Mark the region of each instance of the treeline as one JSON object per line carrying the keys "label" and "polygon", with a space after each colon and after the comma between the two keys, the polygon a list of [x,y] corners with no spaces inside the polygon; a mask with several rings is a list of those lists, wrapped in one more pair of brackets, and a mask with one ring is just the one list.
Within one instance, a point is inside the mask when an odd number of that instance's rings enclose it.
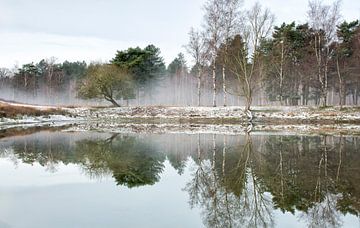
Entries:
{"label": "treeline", "polygon": [[120,106],[117,100],[123,100],[127,102],[138,97],[144,96],[145,91],[151,94],[152,90],[155,90],[156,85],[166,74],[166,68],[163,59],[160,55],[160,50],[153,45],[149,45],[143,49],[137,47],[117,52],[111,63],[103,63],[95,62],[88,64],[84,62],[72,62],[56,63],[54,59],[42,60],[38,63],[33,63],[25,64],[21,67],[16,67],[12,70],[4,68],[0,69],[0,75],[1,97],[4,99],[34,103],[38,102],[51,104],[58,103],[66,103],[71,104],[71,101],[80,102],[75,99],[87,99],[100,101],[104,99],[111,102],[114,105]]}
{"label": "treeline", "polygon": [[46,60],[42,60],[37,63],[24,64],[21,68],[16,67],[12,70],[5,68],[1,68],[0,71],[1,98],[10,100],[27,102],[31,103],[35,102],[46,103],[68,103],[76,97],[76,88],[77,82],[85,76],[88,67],[85,62],[72,62],[66,61],[62,63],[56,63],[54,59],[50,59]]}
{"label": "treeline", "polygon": [[331,104],[335,105],[358,104],[360,85],[360,28],[358,20],[349,22],[340,20],[340,1],[335,2],[331,5],[325,5],[320,1],[314,0],[309,2],[308,22],[303,24],[289,23],[284,23],[278,26],[273,26],[275,16],[267,9],[263,9],[258,2],[250,10],[242,9],[242,1],[236,0],[208,0],[204,5],[205,13],[202,28],[198,30],[192,29],[189,34],[190,38],[187,49],[192,56],[195,63],[193,72],[197,72],[199,105],[201,93],[201,78],[208,75],[212,76],[213,106],[217,106],[216,95],[221,90],[223,94],[223,104],[226,105],[228,93],[244,97],[246,101],[246,110],[250,109],[254,96],[265,97],[270,102],[275,102],[282,105],[318,105],[325,106]]}
{"label": "treeline", "polygon": [[79,98],[97,102],[108,101],[117,106],[124,105],[234,105],[245,105],[245,110],[250,110],[251,105],[316,105],[320,106],[335,105],[358,105],[360,93],[360,21],[342,21],[340,15],[340,1],[335,2],[331,5],[326,5],[317,0],[310,1],[307,22],[303,24],[292,22],[274,26],[274,15],[258,3],[249,9],[244,9],[242,0],[207,0],[204,6],[204,21],[201,29],[191,29],[186,50],[191,56],[193,64],[190,68],[181,53],[166,67],[159,48],[151,44],[144,48],[139,47],[118,51],[113,59],[107,63],[64,62],[59,64],[52,60],[43,60],[38,63],[26,64],[11,71],[4,68],[0,70],[0,84],[3,98],[9,98],[31,102],[36,97],[51,103],[71,102]]}

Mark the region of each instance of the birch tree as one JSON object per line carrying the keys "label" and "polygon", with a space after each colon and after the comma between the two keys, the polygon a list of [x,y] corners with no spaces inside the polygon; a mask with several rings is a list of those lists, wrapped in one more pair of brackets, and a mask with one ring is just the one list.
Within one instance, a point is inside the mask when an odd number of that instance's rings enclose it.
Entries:
{"label": "birch tree", "polygon": [[212,73],[213,95],[213,106],[216,107],[216,62],[215,62],[218,50],[221,43],[222,33],[222,25],[223,27],[222,15],[224,11],[224,5],[221,0],[207,0],[204,6],[205,13],[204,20],[204,31],[206,35],[206,40],[209,50],[209,60],[211,64],[212,68]]}
{"label": "birch tree", "polygon": [[208,54],[205,41],[203,36],[200,31],[196,30],[192,27],[189,33],[189,42],[186,46],[186,48],[187,52],[191,55],[195,63],[195,65],[197,76],[197,105],[200,106],[201,104],[201,80],[204,66],[207,64]]}
{"label": "birch tree", "polygon": [[228,44],[230,39],[233,38],[236,33],[236,28],[237,30],[240,14],[240,8],[243,2],[242,0],[222,0],[223,7],[222,20],[223,28],[222,26],[223,31],[222,35],[223,35],[222,39],[224,44],[225,44],[223,56],[222,70],[223,90],[223,98],[224,106],[228,105],[227,104],[226,80],[226,63],[227,59],[226,57],[228,53]]}
{"label": "birch tree", "polygon": [[333,51],[330,47],[331,43],[336,39],[336,25],[338,24],[340,17],[340,0],[338,0],[331,5],[325,5],[319,0],[313,0],[309,1],[308,20],[311,27],[315,32],[314,36],[313,47],[316,57],[317,67],[317,75],[320,86],[320,94],[321,98],[320,105],[324,107],[327,105],[328,82],[329,80],[329,63],[333,54]]}
{"label": "birch tree", "polygon": [[233,40],[237,42],[238,48],[229,51],[227,63],[229,69],[236,77],[241,90],[234,93],[237,95],[244,96],[246,101],[245,107],[245,111],[250,119],[252,119],[252,115],[250,109],[252,103],[253,91],[256,85],[256,67],[259,63],[260,57],[260,42],[270,35],[275,16],[267,9],[263,10],[259,3],[255,3],[253,7],[245,13],[245,16],[241,19],[240,34]]}

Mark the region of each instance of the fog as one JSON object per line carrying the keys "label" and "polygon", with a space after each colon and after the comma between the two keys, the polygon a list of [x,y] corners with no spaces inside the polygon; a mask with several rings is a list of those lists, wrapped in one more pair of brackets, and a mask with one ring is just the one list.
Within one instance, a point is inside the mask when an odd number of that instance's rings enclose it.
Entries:
{"label": "fog", "polygon": [[[117,100],[121,106],[198,106],[198,99],[197,78],[191,75],[187,75],[182,77],[169,76],[165,76],[160,80],[148,84],[145,88],[140,90],[136,99],[124,100]],[[79,98],[77,94],[77,87],[75,81],[71,81],[61,88],[56,90],[45,85],[42,86],[33,91],[24,91],[13,86],[5,83],[0,84],[0,99],[30,104],[47,105],[72,106],[107,106],[112,104],[103,99],[95,99],[87,100]],[[201,106],[212,106],[212,100],[213,92],[211,83],[211,77],[203,77],[201,88]],[[280,102],[273,102],[268,100],[264,91],[259,89],[255,92],[253,100],[253,105],[280,105]],[[234,95],[227,93],[227,106],[244,106],[244,98],[240,96]],[[328,96],[329,104],[336,105],[339,101],[338,94],[334,90],[330,90]],[[224,106],[224,94],[222,89],[218,88],[216,98],[217,106]],[[351,96],[347,96],[347,104],[353,104],[353,100]],[[315,105],[312,101],[308,105]]]}
{"label": "fog", "polygon": [[[155,81],[147,83],[146,87],[139,90],[138,95],[135,99],[125,100],[117,100],[121,106],[182,106],[198,106],[198,83],[197,78],[188,73],[187,75],[175,76],[166,75]],[[39,85],[29,91],[17,88],[13,84],[3,80],[0,86],[0,99],[30,104],[47,105],[75,105],[98,105],[102,106],[111,104],[103,99],[95,99],[87,100],[79,98],[77,91],[77,85],[78,81],[72,80],[64,83],[59,86],[50,86],[45,83],[38,83]],[[212,106],[212,98],[213,94],[211,76],[204,75],[201,84],[201,106]],[[227,106],[233,106],[244,105],[243,98],[235,95],[227,94]],[[222,106],[224,105],[222,88],[217,90],[217,105]],[[261,97],[256,95],[253,103],[258,105],[263,103]]]}
{"label": "fog", "polygon": [[[16,78],[10,70],[6,71],[2,68],[0,79],[0,99],[30,104],[47,105],[72,106],[108,106],[112,105],[104,99],[81,99],[78,95],[78,88],[82,78],[75,75],[66,75],[63,70],[58,72],[54,71],[51,75],[45,72],[40,78],[21,75]],[[172,75],[168,73],[150,81],[146,82],[145,86],[135,90],[136,99],[125,100],[119,99],[118,102],[121,106],[198,106],[198,78],[190,73],[183,73]],[[213,90],[212,78],[210,74],[207,72],[202,75],[200,93],[200,106],[212,106]],[[264,82],[257,82],[256,87],[253,93],[253,101],[252,105],[280,105],[280,101],[270,101],[262,84]],[[226,95],[227,99],[226,106],[244,106],[244,97],[228,93]],[[217,83],[216,100],[217,106],[224,106],[224,95],[222,85],[222,80],[220,74]],[[335,88],[329,88],[328,95],[329,105],[335,105],[339,104],[339,96]],[[229,78],[226,84],[230,91],[235,90],[238,85],[236,80]],[[346,99],[346,104],[350,105],[354,105],[354,98],[349,94]],[[314,100],[310,100],[308,105],[315,105]],[[302,104],[302,98],[299,98],[298,104]],[[303,92],[299,91],[299,95]]]}

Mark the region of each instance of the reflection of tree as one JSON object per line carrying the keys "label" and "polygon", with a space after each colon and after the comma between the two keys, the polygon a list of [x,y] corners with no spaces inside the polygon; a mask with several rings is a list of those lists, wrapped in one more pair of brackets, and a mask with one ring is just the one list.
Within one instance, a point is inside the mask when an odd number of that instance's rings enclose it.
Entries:
{"label": "reflection of tree", "polygon": [[[110,175],[114,177],[119,185],[123,185],[130,187],[153,184],[159,181],[164,165],[165,155],[161,154],[153,145],[141,141],[135,137],[125,136],[119,136],[115,134],[106,139],[96,138],[98,139],[87,139],[78,141],[74,144],[71,137],[61,137],[55,140],[48,136],[24,138],[24,140],[16,141],[12,144],[12,150],[15,157],[25,163],[32,164],[36,162],[48,169],[52,169],[59,163],[67,164],[72,163],[81,165],[85,172],[91,176],[95,177]],[[3,150],[4,153],[9,150]]]}
{"label": "reflection of tree", "polygon": [[[347,213],[358,214],[359,208],[359,195],[348,200],[349,196],[359,191],[359,187],[353,179],[359,180],[358,163],[360,158],[358,153],[354,153],[356,146],[350,143],[345,143],[346,138],[342,137],[338,138],[327,136],[306,137],[284,136],[272,136],[267,139],[264,152],[266,161],[264,172],[261,173],[261,178],[265,180],[267,187],[272,194],[275,207],[279,208],[283,211],[289,211],[293,213],[297,210],[303,211],[301,218],[306,219],[310,227],[338,227],[341,223],[340,216],[340,212]],[[358,157],[355,159],[349,159],[354,155]],[[347,154],[345,151],[347,147]]]}
{"label": "reflection of tree", "polygon": [[82,140],[77,143],[75,151],[77,156],[79,156],[79,162],[88,172],[96,175],[100,175],[103,173],[107,173],[110,171],[119,185],[124,185],[128,187],[133,187],[153,184],[159,181],[161,173],[164,167],[163,163],[165,159],[164,155],[160,154],[151,145],[139,142],[135,137],[130,137],[126,136],[122,137],[117,137],[116,136],[106,140]]}
{"label": "reflection of tree", "polygon": [[39,137],[35,136],[27,138],[14,142],[11,147],[15,157],[19,159],[24,163],[31,164],[37,162],[41,165],[47,167],[47,170],[52,171],[56,171],[57,164],[61,162],[68,165],[72,160],[70,144],[69,145],[68,139],[63,139],[54,141],[50,135]]}
{"label": "reflection of tree", "polygon": [[[149,142],[144,136],[137,137],[127,135],[87,133],[81,136],[70,133],[48,133],[31,135],[8,140],[2,140],[0,144],[0,156],[30,164],[38,163],[52,170],[60,163],[67,164],[71,163],[80,165],[86,174],[95,177],[112,175],[119,184],[131,187],[156,183],[164,167],[163,163],[166,156],[179,173],[183,173],[189,154],[195,163],[192,177],[185,188],[189,193],[191,207],[198,206],[202,208],[204,223],[210,227],[220,227],[273,226],[272,213],[273,208],[299,215],[301,219],[306,220],[309,226],[337,226],[341,224],[340,215],[350,213],[358,216],[360,211],[360,164],[359,137],[305,136],[245,136],[194,135],[167,140],[159,136],[160,141]],[[191,139],[192,144],[183,139]]]}
{"label": "reflection of tree", "polygon": [[245,144],[237,147],[228,147],[226,139],[224,139],[223,144],[222,153],[216,153],[222,151],[216,149],[215,140],[215,136],[213,139],[213,153],[207,158],[202,157],[200,153],[196,162],[196,169],[193,174],[193,179],[187,184],[186,188],[190,197],[190,205],[193,207],[199,205],[202,209],[203,213],[204,223],[209,227],[264,227],[273,226],[272,213],[272,205],[269,196],[265,194],[264,187],[261,180],[256,176],[256,165],[260,165],[259,155],[254,151],[251,138],[248,133],[245,138]]}

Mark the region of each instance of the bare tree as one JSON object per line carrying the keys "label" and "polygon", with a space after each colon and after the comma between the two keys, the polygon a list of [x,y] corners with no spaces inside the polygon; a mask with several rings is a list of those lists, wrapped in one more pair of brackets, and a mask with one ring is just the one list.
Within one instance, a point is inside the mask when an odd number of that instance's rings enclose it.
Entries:
{"label": "bare tree", "polygon": [[0,68],[0,88],[1,90],[4,89],[4,86],[12,75],[11,69],[10,71],[8,68]]}
{"label": "bare tree", "polygon": [[314,38],[314,42],[313,47],[315,52],[317,64],[317,76],[320,84],[321,102],[322,107],[327,105],[328,81],[329,61],[330,61],[334,51],[330,48],[331,43],[336,39],[336,25],[338,24],[340,17],[340,5],[341,1],[338,0],[331,5],[325,5],[319,0],[313,0],[309,2],[308,20],[311,27],[315,31]]}
{"label": "bare tree", "polygon": [[207,63],[207,53],[206,42],[205,44],[204,36],[198,31],[193,28],[192,27],[189,33],[189,42],[186,47],[187,52],[191,55],[195,62],[195,65],[197,73],[197,91],[198,99],[197,103],[199,107],[201,104],[201,80],[203,72],[203,68]]}
{"label": "bare tree", "polygon": [[222,26],[223,31],[222,35],[223,35],[222,39],[225,45],[224,49],[223,58],[222,69],[223,91],[224,106],[228,105],[227,104],[226,80],[226,62],[227,58],[226,58],[228,50],[228,44],[231,38],[233,38],[236,33],[236,30],[238,25],[240,14],[240,7],[244,1],[240,0],[222,0],[223,7],[222,20],[223,28]]}
{"label": "bare tree", "polygon": [[228,61],[228,68],[236,77],[242,91],[238,91],[237,95],[244,96],[246,101],[245,111],[251,120],[252,115],[250,109],[252,103],[253,91],[256,85],[255,74],[256,76],[256,68],[259,63],[260,58],[259,56],[260,52],[259,50],[260,42],[270,34],[274,20],[274,15],[267,9],[263,10],[259,3],[256,3],[251,9],[246,12],[245,16],[241,19],[240,34],[238,37],[238,47],[234,50],[229,50]]}
{"label": "bare tree", "polygon": [[223,9],[223,5],[221,0],[207,0],[204,7],[205,12],[204,21],[204,31],[207,36],[206,38],[209,49],[209,59],[212,65],[212,73],[213,95],[213,106],[216,107],[216,62],[215,62],[219,47],[221,43],[222,31],[222,25],[223,27],[222,19],[222,15],[224,11]]}

